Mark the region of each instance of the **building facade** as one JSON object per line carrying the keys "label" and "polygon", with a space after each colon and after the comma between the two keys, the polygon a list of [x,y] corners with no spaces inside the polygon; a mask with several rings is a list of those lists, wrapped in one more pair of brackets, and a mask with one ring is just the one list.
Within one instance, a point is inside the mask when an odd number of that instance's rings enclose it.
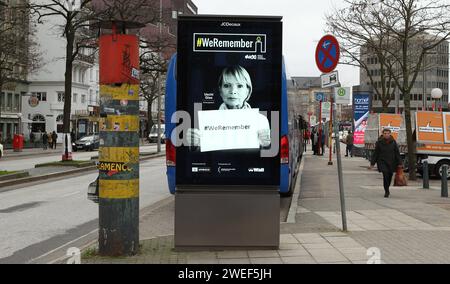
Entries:
{"label": "building facade", "polygon": [[[22,126],[26,139],[32,131],[39,140],[40,133],[57,131],[58,137],[58,143],[62,143],[63,131],[63,113],[65,97],[65,61],[66,39],[62,37],[60,25],[64,24],[61,16],[52,16],[45,19],[43,23],[37,26],[37,38],[42,56],[42,66],[39,71],[29,76],[29,86],[27,95],[22,101],[23,119]],[[97,59],[92,50],[83,49],[73,62],[72,79],[71,127],[76,133],[77,138],[90,134],[98,132],[98,122],[89,116],[99,104],[99,68]]]}
{"label": "building facade", "polygon": [[[411,108],[417,110],[426,109],[430,109],[434,103],[446,110],[449,108],[449,41],[444,41],[434,49],[428,52],[424,57],[424,61],[413,88],[410,93],[411,95]],[[370,80],[368,73],[364,68],[360,68],[360,85],[366,87],[381,88],[380,64],[378,58],[364,48],[361,48],[361,58],[366,62],[370,73],[374,81],[373,86]],[[404,108],[404,97],[392,82],[392,88],[395,88],[391,98],[388,109],[391,112],[401,112]],[[382,111],[382,103],[381,99],[374,90],[373,103],[373,109],[376,111]],[[442,98],[435,103],[431,97],[431,90],[435,88],[440,88],[443,92]]]}
{"label": "building facade", "polygon": [[23,0],[1,0],[0,3],[0,142],[7,144],[11,143],[14,135],[22,132],[21,124],[22,116],[22,98],[28,91],[27,73],[28,67],[28,44],[29,20],[28,15],[16,7],[26,4],[29,1]]}

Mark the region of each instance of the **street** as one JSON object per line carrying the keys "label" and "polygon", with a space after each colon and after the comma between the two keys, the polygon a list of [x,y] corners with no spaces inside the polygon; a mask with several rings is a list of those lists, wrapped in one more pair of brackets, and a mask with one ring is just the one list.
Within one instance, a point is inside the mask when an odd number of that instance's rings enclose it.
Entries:
{"label": "street", "polygon": [[[98,217],[98,205],[87,199],[87,187],[89,183],[95,180],[97,173],[91,172],[80,176],[67,178],[62,180],[48,182],[0,193],[0,246],[0,263],[24,263],[45,253],[63,244],[65,240],[73,240],[89,231],[96,229],[98,225],[95,221]],[[144,208],[158,201],[170,196],[164,174],[165,167],[163,158],[147,160],[140,164],[140,209]],[[39,244],[53,238],[51,244],[43,245]]]}

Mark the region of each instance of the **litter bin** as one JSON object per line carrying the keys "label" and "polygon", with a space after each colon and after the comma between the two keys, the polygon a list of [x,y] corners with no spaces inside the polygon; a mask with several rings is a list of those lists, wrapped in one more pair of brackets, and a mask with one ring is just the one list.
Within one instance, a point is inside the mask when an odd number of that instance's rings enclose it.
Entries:
{"label": "litter bin", "polygon": [[21,152],[23,149],[24,143],[24,139],[23,135],[15,134],[13,138],[13,148],[14,152]]}

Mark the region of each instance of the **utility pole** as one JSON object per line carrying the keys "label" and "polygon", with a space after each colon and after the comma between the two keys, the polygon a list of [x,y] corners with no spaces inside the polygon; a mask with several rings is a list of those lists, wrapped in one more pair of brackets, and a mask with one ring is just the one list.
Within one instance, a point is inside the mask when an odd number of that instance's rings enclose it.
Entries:
{"label": "utility pole", "polygon": [[143,26],[130,22],[100,22],[100,28],[113,30],[111,34],[102,34],[99,39],[100,69],[100,102],[101,116],[106,118],[100,127],[99,172],[99,254],[103,256],[120,256],[135,255],[139,248],[139,106],[139,78],[139,42],[137,36],[119,33],[122,30],[139,28]]}

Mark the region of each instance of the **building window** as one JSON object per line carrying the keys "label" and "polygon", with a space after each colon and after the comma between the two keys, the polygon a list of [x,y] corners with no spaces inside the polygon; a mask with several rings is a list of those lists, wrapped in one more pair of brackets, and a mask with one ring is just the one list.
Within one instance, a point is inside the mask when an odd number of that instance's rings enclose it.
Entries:
{"label": "building window", "polygon": [[21,100],[20,94],[15,94],[14,107],[14,111],[16,112],[20,112],[21,103],[20,99]]}
{"label": "building window", "polygon": [[56,119],[57,127],[57,133],[61,133],[65,132],[63,130],[63,122],[64,116],[65,115],[61,114],[59,115],[58,115]]}
{"label": "building window", "polygon": [[40,101],[47,101],[46,92],[33,92],[32,94]]}
{"label": "building window", "polygon": [[57,101],[60,102],[64,102],[65,98],[65,92],[57,92]]}
{"label": "building window", "polygon": [[32,127],[32,132],[45,132],[46,130],[46,123],[45,118],[44,116],[40,114],[37,114],[33,117],[32,122],[33,120]]}
{"label": "building window", "polygon": [[8,93],[7,96],[7,101],[6,110],[8,111],[12,111],[13,101],[13,95],[12,93]]}
{"label": "building window", "polygon": [[74,93],[73,96],[73,103],[77,103],[77,100],[78,94]]}
{"label": "building window", "polygon": [[84,95],[81,95],[81,103],[84,104],[86,103],[86,95],[82,94]]}

